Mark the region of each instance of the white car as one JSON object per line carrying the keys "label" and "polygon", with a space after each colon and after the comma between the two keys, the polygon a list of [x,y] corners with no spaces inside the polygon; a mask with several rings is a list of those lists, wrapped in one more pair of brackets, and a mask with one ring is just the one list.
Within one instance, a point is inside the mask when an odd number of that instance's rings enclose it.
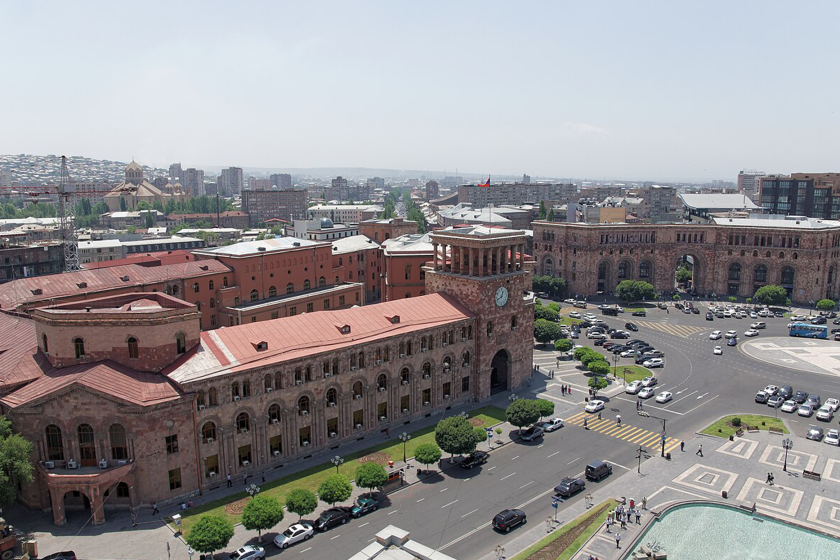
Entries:
{"label": "white car", "polygon": [[642,381],[637,380],[630,383],[627,387],[625,392],[628,394],[638,394],[641,389],[643,388]]}
{"label": "white car", "polygon": [[247,545],[238,549],[229,556],[226,557],[226,560],[253,560],[265,558],[265,549],[259,546]]}
{"label": "white car", "polygon": [[759,331],[754,329],[750,329],[750,330],[745,331],[744,336],[747,337],[754,337],[759,335]]}
{"label": "white car", "polygon": [[670,401],[673,397],[672,393],[668,391],[664,391],[658,394],[655,400],[656,400],[657,403],[665,403]]}
{"label": "white car", "polygon": [[768,396],[773,396],[777,394],[779,390],[779,387],[774,385],[767,385],[763,390],[764,392],[768,394]]}
{"label": "white car", "polygon": [[722,347],[720,346],[715,346],[713,350],[714,355],[722,355]]}
{"label": "white car", "polygon": [[647,368],[651,368],[664,367],[664,361],[660,358],[652,358],[645,361],[642,365]]}
{"label": "white car", "polygon": [[790,318],[791,320],[796,322],[799,321],[803,321],[808,320],[808,317],[807,317],[803,315],[792,315]]}
{"label": "white car", "polygon": [[307,540],[313,536],[314,530],[312,526],[307,523],[298,523],[292,525],[285,531],[275,537],[274,542],[277,547],[284,549],[295,543]]}
{"label": "white car", "polygon": [[606,339],[607,337],[604,333],[600,332],[588,332],[587,334],[587,338],[590,339]]}
{"label": "white car", "polygon": [[786,400],[781,407],[781,411],[789,413],[795,412],[799,405],[796,401],[790,400]]}
{"label": "white car", "polygon": [[820,407],[816,414],[816,420],[828,421],[832,421],[834,411],[833,408],[827,405],[822,405],[824,406]]}
{"label": "white car", "polygon": [[749,316],[754,319],[758,317],[758,316],[755,311],[750,311]]}
{"label": "white car", "polygon": [[768,317],[769,313],[767,310],[763,309],[756,314],[760,317]]}
{"label": "white car", "polygon": [[597,319],[597,318],[594,314],[588,313],[583,315],[583,318],[589,321],[593,321]]}
{"label": "white car", "polygon": [[543,428],[545,432],[551,432],[564,427],[564,421],[559,418],[552,418],[547,421],[543,423]]}
{"label": "white car", "polygon": [[799,416],[806,417],[810,417],[813,413],[813,407],[808,404],[803,404],[799,407],[797,412]]}
{"label": "white car", "polygon": [[626,358],[635,356],[636,352],[635,350],[627,350],[620,353],[620,357]]}
{"label": "white car", "polygon": [[638,397],[643,399],[647,399],[655,395],[655,389],[652,387],[645,387],[638,393]]}
{"label": "white car", "polygon": [[605,405],[604,401],[598,400],[592,400],[587,403],[585,407],[585,411],[591,413],[598,412],[605,409]]}
{"label": "white car", "polygon": [[623,307],[619,306],[616,306],[615,308],[619,313],[623,313],[625,311]]}
{"label": "white car", "polygon": [[751,329],[762,329],[766,328],[766,323],[760,321],[758,322],[752,323],[750,326]]}
{"label": "white car", "polygon": [[835,398],[830,398],[825,401],[824,405],[827,406],[831,406],[834,412],[837,412],[840,407],[840,400],[839,400]]}
{"label": "white car", "polygon": [[709,336],[709,340],[718,340],[722,338],[722,332],[718,330],[714,330]]}
{"label": "white car", "polygon": [[733,317],[733,312],[729,309],[728,309],[724,311],[724,316],[725,318],[729,318]]}
{"label": "white car", "polygon": [[575,302],[575,300],[573,299],[566,299],[565,298],[564,303],[569,304],[574,304]]}
{"label": "white car", "polygon": [[649,376],[644,378],[641,382],[643,387],[652,387],[657,384],[658,384],[658,379],[653,376]]}
{"label": "white car", "polygon": [[737,332],[734,330],[730,330],[726,332],[725,336],[727,339],[736,338],[737,336]]}
{"label": "white car", "polygon": [[569,313],[569,317],[571,318],[578,319],[582,318],[580,313],[576,311],[573,311]]}
{"label": "white car", "polygon": [[829,429],[824,439],[824,443],[837,446],[840,446],[840,432],[836,429]]}

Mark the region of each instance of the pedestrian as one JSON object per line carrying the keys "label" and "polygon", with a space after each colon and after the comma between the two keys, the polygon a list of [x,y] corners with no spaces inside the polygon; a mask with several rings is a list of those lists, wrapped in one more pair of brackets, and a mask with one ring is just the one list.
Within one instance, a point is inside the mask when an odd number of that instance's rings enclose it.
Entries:
{"label": "pedestrian", "polygon": [[606,531],[607,533],[611,533],[612,517],[610,516],[608,516],[606,522]]}
{"label": "pedestrian", "polygon": [[681,450],[681,452],[684,452],[685,442],[683,441],[682,440],[680,444]]}
{"label": "pedestrian", "polygon": [[616,418],[617,422],[617,425],[621,426],[621,416],[619,415],[618,414]]}
{"label": "pedestrian", "polygon": [[152,514],[153,516],[159,513],[159,510],[156,504],[156,502],[154,502],[153,505],[153,512]]}
{"label": "pedestrian", "polygon": [[598,415],[598,419],[601,420],[602,418],[601,412],[599,412]]}
{"label": "pedestrian", "polygon": [[642,501],[643,509],[647,510],[647,498],[645,497],[644,496]]}
{"label": "pedestrian", "polygon": [[640,524],[641,512],[638,508],[635,512],[636,522],[638,524]]}
{"label": "pedestrian", "polygon": [[263,472],[261,479],[262,477],[262,483],[265,483],[266,482],[265,475]]}
{"label": "pedestrian", "polygon": [[571,387],[569,386],[567,386],[567,395],[571,395]]}
{"label": "pedestrian", "polygon": [[771,473],[769,473],[769,481],[770,485],[774,485],[774,475]]}
{"label": "pedestrian", "polygon": [[619,549],[620,549],[620,541],[621,537],[620,533],[617,532],[615,535],[616,544],[616,548]]}
{"label": "pedestrian", "polygon": [[227,481],[227,486],[228,488],[232,487],[232,479],[230,474],[228,474],[226,479]]}
{"label": "pedestrian", "polygon": [[628,516],[628,514],[626,511],[622,513],[621,526],[622,529],[626,529],[627,528],[626,524]]}
{"label": "pedestrian", "polygon": [[386,428],[386,438],[389,438],[390,437],[389,428]]}
{"label": "pedestrian", "polygon": [[766,484],[771,484],[771,480],[772,474],[768,472],[767,475],[766,480]]}
{"label": "pedestrian", "polygon": [[132,527],[136,527],[137,525],[137,515],[136,511],[132,510],[131,514],[132,520]]}
{"label": "pedestrian", "polygon": [[697,456],[703,457],[702,445],[700,445],[696,453]]}
{"label": "pedestrian", "polygon": [[246,473],[243,477],[243,482],[245,486],[247,486],[247,482],[248,476]]}
{"label": "pedestrian", "polygon": [[583,425],[584,428],[587,429],[588,429],[588,419],[586,418],[584,418]]}

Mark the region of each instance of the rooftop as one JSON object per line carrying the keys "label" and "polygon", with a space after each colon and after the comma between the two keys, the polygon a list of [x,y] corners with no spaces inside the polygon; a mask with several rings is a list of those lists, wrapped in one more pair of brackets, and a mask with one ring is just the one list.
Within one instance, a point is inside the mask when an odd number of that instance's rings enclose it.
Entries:
{"label": "rooftop", "polygon": [[199,254],[213,256],[248,256],[256,254],[285,251],[305,247],[314,247],[323,243],[309,240],[291,237],[276,237],[276,238],[243,242],[221,247],[201,249],[195,252]]}
{"label": "rooftop", "polygon": [[759,208],[756,204],[745,195],[741,194],[679,194],[679,196],[685,206],[691,209],[720,210],[737,209],[747,209],[754,210]]}
{"label": "rooftop", "polygon": [[840,228],[840,221],[825,220],[800,216],[791,216],[771,215],[751,214],[749,218],[725,217],[724,218],[718,217],[713,218],[714,223],[718,225],[751,227],[770,228],[789,228],[798,229],[821,230],[835,228]]}
{"label": "rooftop", "polygon": [[339,254],[352,253],[369,249],[375,249],[379,248],[379,244],[375,242],[366,236],[362,235],[357,235],[334,240],[331,241],[333,254]]}
{"label": "rooftop", "polygon": [[409,234],[383,241],[381,245],[386,254],[395,253],[411,253],[415,254],[419,253],[431,255],[433,252],[433,247],[429,233],[424,234]]}

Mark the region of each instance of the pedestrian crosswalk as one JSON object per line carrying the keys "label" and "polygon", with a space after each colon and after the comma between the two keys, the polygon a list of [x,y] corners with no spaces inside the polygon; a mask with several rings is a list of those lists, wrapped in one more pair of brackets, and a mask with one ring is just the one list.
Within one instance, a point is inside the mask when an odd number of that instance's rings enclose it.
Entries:
{"label": "pedestrian crosswalk", "polygon": [[[619,425],[614,418],[606,418],[598,419],[597,415],[584,412],[581,412],[564,420],[566,425],[573,425],[583,427],[586,420],[586,427],[591,431],[619,439],[635,445],[657,449],[661,447],[662,436],[660,432],[656,432],[623,423]],[[666,437],[665,448],[666,453],[679,446],[681,442],[678,438]]]}
{"label": "pedestrian crosswalk", "polygon": [[647,321],[635,321],[638,326],[660,331],[671,335],[686,338],[694,334],[703,332],[709,330],[703,327],[669,324],[670,323]]}

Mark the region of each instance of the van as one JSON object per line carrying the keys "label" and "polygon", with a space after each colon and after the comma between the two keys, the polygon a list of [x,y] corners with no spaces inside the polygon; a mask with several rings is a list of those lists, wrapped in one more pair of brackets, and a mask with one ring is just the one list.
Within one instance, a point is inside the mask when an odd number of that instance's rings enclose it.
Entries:
{"label": "van", "polygon": [[612,474],[612,466],[604,461],[596,461],[587,465],[585,471],[585,476],[588,480],[599,481]]}
{"label": "van", "polygon": [[752,329],[765,329],[766,327],[766,323],[762,321],[758,321],[754,323],[751,326]]}

